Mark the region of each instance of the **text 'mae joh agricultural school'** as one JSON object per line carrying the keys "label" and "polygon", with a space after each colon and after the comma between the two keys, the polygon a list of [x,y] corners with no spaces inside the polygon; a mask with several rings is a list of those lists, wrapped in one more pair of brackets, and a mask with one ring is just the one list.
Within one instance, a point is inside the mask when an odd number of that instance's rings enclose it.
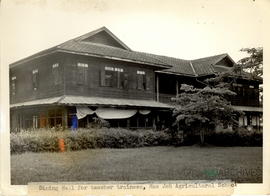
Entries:
{"label": "text 'mae joh agricultural school'", "polygon": [[[70,128],[87,127],[95,117],[107,120],[111,127],[148,128],[160,129],[171,125],[170,118],[174,102],[170,98],[178,96],[180,84],[188,84],[200,88],[204,87],[203,80],[213,77],[218,73],[230,70],[235,64],[234,60],[227,54],[223,54],[192,60],[186,60],[165,56],[133,51],[105,27],[96,30],[18,61],[10,64],[10,100],[11,130],[18,130],[32,128],[46,128],[57,127]],[[252,129],[261,129],[262,108],[259,103],[259,85],[262,84],[262,79],[252,79],[243,75],[232,84],[231,89],[238,94],[230,99],[234,109],[245,112],[238,119],[239,125]]]}

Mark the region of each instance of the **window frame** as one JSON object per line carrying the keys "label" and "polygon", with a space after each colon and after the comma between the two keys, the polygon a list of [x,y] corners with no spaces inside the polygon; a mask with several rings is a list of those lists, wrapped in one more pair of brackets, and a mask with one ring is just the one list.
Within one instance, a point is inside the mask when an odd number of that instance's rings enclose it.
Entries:
{"label": "window frame", "polygon": [[61,77],[60,67],[59,63],[55,63],[53,64],[52,65],[52,73],[53,77],[54,85],[58,85],[61,84],[62,80]]}
{"label": "window frame", "polygon": [[16,85],[17,81],[17,80],[16,76],[12,76],[11,79],[11,95],[14,96],[16,95],[17,87],[17,83]]}
{"label": "window frame", "polygon": [[36,91],[38,90],[38,84],[39,86],[38,82],[39,78],[38,77],[39,72],[38,68],[34,69],[32,71],[32,80],[33,90]]}
{"label": "window frame", "polygon": [[77,62],[76,67],[76,84],[79,85],[87,85],[88,83],[88,70],[89,66],[88,63],[81,62]]}
{"label": "window frame", "polygon": [[136,84],[137,84],[136,88],[139,90],[147,90],[147,86],[146,81],[147,83],[146,79],[146,75],[145,71],[139,70],[137,70],[136,75],[137,76],[136,79],[137,77]]}
{"label": "window frame", "polygon": [[100,85],[103,87],[109,87],[122,89],[124,88],[123,81],[122,81],[124,77],[123,76],[124,72],[124,68],[108,66],[105,66],[104,69],[100,70]]}
{"label": "window frame", "polygon": [[104,75],[104,86],[107,87],[113,87],[113,82],[114,72],[109,70],[105,70]]}

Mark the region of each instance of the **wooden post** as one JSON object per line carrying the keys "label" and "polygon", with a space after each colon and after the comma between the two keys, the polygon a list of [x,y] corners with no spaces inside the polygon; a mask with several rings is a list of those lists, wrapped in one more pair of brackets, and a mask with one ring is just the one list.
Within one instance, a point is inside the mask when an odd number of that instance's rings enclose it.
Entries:
{"label": "wooden post", "polygon": [[47,109],[46,114],[46,127],[47,129],[50,128],[49,121],[49,111]]}
{"label": "wooden post", "polygon": [[153,121],[153,130],[156,131],[156,120],[154,116]]}
{"label": "wooden post", "polygon": [[127,128],[130,128],[130,119],[127,119]]}
{"label": "wooden post", "polygon": [[62,111],[62,123],[63,129],[66,129],[68,124],[68,118],[67,120],[68,115],[67,112],[67,108],[64,107]]}
{"label": "wooden post", "polygon": [[176,81],[176,96],[178,96],[179,92],[179,84],[177,79]]}
{"label": "wooden post", "polygon": [[159,78],[157,73],[156,78],[156,97],[158,103],[159,101]]}
{"label": "wooden post", "polygon": [[87,120],[86,128],[89,128],[89,115],[86,116]]}
{"label": "wooden post", "polygon": [[54,118],[53,116],[54,124],[54,128],[56,128],[56,109],[54,107]]}

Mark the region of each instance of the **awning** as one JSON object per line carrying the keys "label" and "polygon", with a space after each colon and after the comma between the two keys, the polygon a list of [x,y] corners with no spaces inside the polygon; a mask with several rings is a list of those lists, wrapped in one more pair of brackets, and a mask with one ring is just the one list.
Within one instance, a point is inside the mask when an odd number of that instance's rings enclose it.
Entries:
{"label": "awning", "polygon": [[133,116],[137,113],[137,110],[122,109],[110,108],[98,108],[95,112],[97,116],[103,119],[124,119],[129,118]]}
{"label": "awning", "polygon": [[139,110],[138,112],[143,115],[147,115],[152,111],[148,110]]}
{"label": "awning", "polygon": [[147,100],[127,99],[108,98],[94,97],[74,96],[64,96],[64,98],[59,101],[59,104],[78,105],[91,105],[114,106],[131,106],[142,107],[161,108],[172,108],[173,106],[163,103],[152,100]]}
{"label": "awning", "polygon": [[125,107],[123,106],[135,107],[139,107],[156,108],[169,109],[174,107],[171,105],[155,101],[156,100],[147,100],[127,99],[107,98],[95,97],[73,96],[69,96],[65,95],[65,96],[51,98],[43,99],[39,99],[31,101],[18,103],[10,105],[10,108],[27,106],[44,105],[56,104],[57,105],[66,105],[77,106],[79,105],[84,106],[88,105],[103,106],[118,106]]}
{"label": "awning", "polygon": [[59,102],[60,101],[62,97],[54,97],[52,98],[40,99],[24,102],[14,104],[10,104],[10,108],[20,107],[25,106],[42,105],[54,104]]}
{"label": "awning", "polygon": [[263,112],[263,108],[262,107],[258,107],[244,106],[232,106],[235,110],[239,111],[243,111],[246,112],[244,111],[255,112]]}
{"label": "awning", "polygon": [[77,113],[76,114],[78,119],[81,119],[88,115],[94,114],[94,111],[89,108],[86,106],[77,106],[76,109]]}

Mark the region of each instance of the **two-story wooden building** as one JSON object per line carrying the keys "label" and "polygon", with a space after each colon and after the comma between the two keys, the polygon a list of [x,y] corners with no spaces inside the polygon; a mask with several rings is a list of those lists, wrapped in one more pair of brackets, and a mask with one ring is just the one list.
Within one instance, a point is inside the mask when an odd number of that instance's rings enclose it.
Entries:
{"label": "two-story wooden building", "polygon": [[[10,100],[11,130],[16,130],[32,128],[44,128],[60,126],[66,128],[87,127],[95,117],[107,120],[111,126],[130,127],[154,127],[170,123],[169,113],[173,107],[170,97],[175,97],[178,93],[179,87],[182,83],[191,84],[198,87],[203,87],[202,80],[215,75],[218,72],[227,70],[234,65],[234,61],[226,54],[218,55],[195,60],[185,60],[169,57],[134,51],[129,48],[106,28],[102,27],[96,30],[13,63],[10,66]],[[238,95],[231,102],[240,110],[246,111],[248,115],[240,118],[240,125],[249,126],[259,126],[263,110],[259,106],[259,95],[258,88],[262,80],[251,80],[244,78],[237,78],[237,82],[233,86]]]}

